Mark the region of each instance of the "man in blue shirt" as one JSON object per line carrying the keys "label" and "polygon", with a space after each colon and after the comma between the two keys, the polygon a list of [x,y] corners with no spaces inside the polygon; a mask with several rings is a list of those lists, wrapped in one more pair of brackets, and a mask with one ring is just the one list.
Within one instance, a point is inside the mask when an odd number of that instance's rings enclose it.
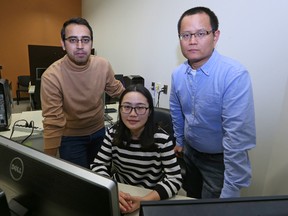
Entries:
{"label": "man in blue shirt", "polygon": [[238,62],[219,54],[215,49],[220,33],[218,29],[218,18],[210,9],[203,7],[195,7],[184,12],[178,23],[178,32],[182,54],[187,60],[175,69],[172,75],[172,80],[170,100],[170,107],[176,140],[175,150],[176,154],[184,153],[184,157],[187,167],[187,174],[184,179],[184,188],[189,196],[197,198],[218,198],[239,197],[241,188],[250,186],[251,176],[251,167],[247,151],[256,146],[255,121],[253,95],[251,81],[247,70]]}

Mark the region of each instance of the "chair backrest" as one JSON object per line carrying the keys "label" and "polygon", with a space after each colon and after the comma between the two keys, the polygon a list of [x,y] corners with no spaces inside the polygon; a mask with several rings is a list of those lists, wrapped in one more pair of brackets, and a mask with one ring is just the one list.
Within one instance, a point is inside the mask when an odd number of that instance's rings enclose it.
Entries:
{"label": "chair backrest", "polygon": [[[175,140],[173,127],[171,114],[169,109],[156,107],[154,109],[154,119],[155,123],[166,131],[169,135],[173,136],[173,141],[175,146]],[[178,157],[178,162],[181,168],[181,173],[183,177],[186,175],[186,167],[184,159],[182,157]]]}
{"label": "chair backrest", "polygon": [[155,107],[154,110],[154,120],[157,125],[162,127],[168,134],[172,135],[174,134],[173,130],[172,119],[170,114],[170,110],[165,108]]}
{"label": "chair backrest", "polygon": [[18,86],[29,87],[30,77],[29,75],[22,75],[17,77],[18,79]]}

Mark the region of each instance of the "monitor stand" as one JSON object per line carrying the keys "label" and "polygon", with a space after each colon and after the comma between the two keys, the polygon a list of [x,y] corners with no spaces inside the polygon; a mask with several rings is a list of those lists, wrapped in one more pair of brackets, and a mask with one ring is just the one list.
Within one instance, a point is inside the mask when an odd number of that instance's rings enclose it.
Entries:
{"label": "monitor stand", "polygon": [[11,215],[10,211],[6,197],[5,193],[0,188],[0,215],[3,216],[9,216]]}

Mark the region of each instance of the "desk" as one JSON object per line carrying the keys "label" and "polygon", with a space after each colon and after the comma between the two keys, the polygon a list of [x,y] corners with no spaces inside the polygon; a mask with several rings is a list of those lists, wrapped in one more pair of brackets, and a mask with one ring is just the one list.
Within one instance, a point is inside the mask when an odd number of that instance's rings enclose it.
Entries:
{"label": "desk", "polygon": [[[12,131],[12,130],[14,123],[21,119],[25,119],[27,122],[34,121],[34,126],[42,128],[42,115],[41,111],[29,111],[25,112],[12,114],[11,121],[11,123],[8,131],[1,131],[0,134],[1,135],[5,137],[10,138]],[[39,133],[34,132],[23,144],[33,148],[40,151],[43,151],[43,137],[41,132]],[[15,130],[11,138],[13,140],[17,142],[21,142],[28,136],[29,136],[30,132],[26,132],[20,131]],[[25,122],[19,122],[19,124],[23,124]]]}
{"label": "desk", "polygon": [[[34,111],[27,111],[20,113],[16,113],[12,114],[10,128],[9,126],[9,131],[1,131],[0,134],[1,135],[5,137],[10,138],[12,131],[13,126],[15,122],[21,119],[23,119],[27,121],[27,122],[34,121],[34,126],[38,127],[43,128],[42,120],[43,120],[42,114],[42,110],[38,110]],[[42,151],[43,151],[43,136],[42,132],[38,133],[34,131],[34,132],[23,144],[31,147],[37,150]],[[15,130],[11,139],[17,142],[22,142],[30,133],[30,131],[26,132],[18,131]],[[107,127],[111,125],[113,123],[117,121],[118,117],[118,112],[113,112],[115,113],[109,113],[109,116],[113,117],[111,121],[105,121],[105,126]],[[108,108],[113,108],[118,109],[118,104],[110,104],[112,105],[107,105]],[[19,124],[23,124],[25,122],[19,122]]]}
{"label": "desk", "polygon": [[[118,183],[118,190],[121,191],[129,193],[132,195],[137,196],[143,196],[149,193],[151,190],[149,189],[133,186],[120,183]],[[178,199],[176,200],[185,199],[193,199],[185,196],[177,195],[169,199]],[[138,216],[139,214],[139,210],[138,210],[134,212],[129,214],[125,214],[125,216]]]}

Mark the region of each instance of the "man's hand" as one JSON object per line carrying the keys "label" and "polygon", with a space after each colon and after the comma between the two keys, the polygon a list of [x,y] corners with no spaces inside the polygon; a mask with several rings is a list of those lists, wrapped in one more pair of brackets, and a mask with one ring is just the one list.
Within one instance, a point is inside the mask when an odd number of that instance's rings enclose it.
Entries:
{"label": "man's hand", "polygon": [[177,157],[182,158],[183,156],[183,147],[177,146],[177,144],[174,148],[174,151]]}
{"label": "man's hand", "polygon": [[54,148],[50,149],[44,149],[44,153],[49,155],[52,156],[56,157],[57,156],[58,148]]}

